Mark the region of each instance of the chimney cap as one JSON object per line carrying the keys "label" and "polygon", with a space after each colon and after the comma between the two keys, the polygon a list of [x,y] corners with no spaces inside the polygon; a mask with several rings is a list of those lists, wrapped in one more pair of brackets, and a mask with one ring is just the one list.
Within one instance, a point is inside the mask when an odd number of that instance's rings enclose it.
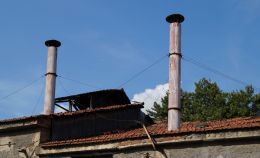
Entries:
{"label": "chimney cap", "polygon": [[167,22],[172,23],[176,22],[181,23],[184,21],[184,16],[180,14],[172,14],[168,16],[167,15],[166,20]]}
{"label": "chimney cap", "polygon": [[45,41],[45,45],[48,47],[52,46],[57,47],[61,46],[61,42],[57,40],[51,39],[53,40],[49,40]]}

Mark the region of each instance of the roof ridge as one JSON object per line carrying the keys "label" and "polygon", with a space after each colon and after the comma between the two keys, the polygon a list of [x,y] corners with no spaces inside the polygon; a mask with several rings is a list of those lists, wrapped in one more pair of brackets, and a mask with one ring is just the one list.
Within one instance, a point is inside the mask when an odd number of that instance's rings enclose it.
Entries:
{"label": "roof ridge", "polygon": [[93,109],[85,109],[76,111],[68,112],[64,112],[51,114],[51,116],[55,116],[53,117],[60,116],[65,116],[76,115],[80,114],[89,113],[103,111],[108,111],[112,110],[121,109],[134,107],[138,108],[137,107],[143,108],[144,103],[134,103],[132,104],[126,104],[118,105],[106,106]]}

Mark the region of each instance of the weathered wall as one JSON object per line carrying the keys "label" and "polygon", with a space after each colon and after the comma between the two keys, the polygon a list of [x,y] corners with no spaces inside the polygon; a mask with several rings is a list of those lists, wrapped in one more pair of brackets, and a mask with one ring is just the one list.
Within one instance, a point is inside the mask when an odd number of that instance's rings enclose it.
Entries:
{"label": "weathered wall", "polygon": [[180,135],[173,137],[170,135],[166,135],[159,137],[153,138],[156,142],[156,151],[154,151],[151,142],[148,138],[137,139],[133,140],[128,140],[97,144],[93,143],[94,144],[71,145],[49,148],[40,148],[37,152],[40,157],[54,157],[65,156],[69,157],[74,156],[88,156],[97,157],[92,155],[99,152],[99,155],[109,155],[114,158],[260,158],[260,130],[257,128],[254,129],[226,130],[219,131],[192,133],[188,134]]}
{"label": "weathered wall", "polygon": [[252,140],[240,140],[212,142],[200,142],[187,144],[169,145],[165,145],[160,148],[164,149],[160,151],[155,151],[147,149],[137,150],[130,150],[123,153],[117,154],[114,155],[113,158],[147,158],[145,157],[154,158],[259,158],[260,156],[260,138]]}
{"label": "weathered wall", "polygon": [[28,157],[32,158],[36,158],[38,156],[36,156],[34,151],[36,147],[39,144],[40,132],[35,130],[21,130],[17,131],[11,131],[4,134],[0,134],[0,158],[28,158]]}

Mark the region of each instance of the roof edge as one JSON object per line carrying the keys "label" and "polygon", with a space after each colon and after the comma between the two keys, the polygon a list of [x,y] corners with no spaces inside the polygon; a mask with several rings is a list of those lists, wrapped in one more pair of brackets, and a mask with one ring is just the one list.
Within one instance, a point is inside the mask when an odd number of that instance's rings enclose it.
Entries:
{"label": "roof edge", "polygon": [[66,96],[62,97],[55,98],[55,102],[57,100],[64,100],[65,99],[66,101],[67,98],[76,97],[82,95],[87,95],[91,94],[104,92],[111,91],[121,91],[125,93],[126,94],[123,88],[119,88],[121,89],[106,89],[94,91],[82,93],[77,94],[73,95]]}
{"label": "roof edge", "polygon": [[[234,130],[216,131],[200,132],[198,133],[194,132],[187,135],[183,133],[174,135],[173,134],[169,135],[153,136],[157,143],[157,145],[161,145],[175,143],[183,143],[199,141],[212,141],[225,140],[245,139],[250,138],[254,139],[256,138],[260,138],[259,132],[260,128],[253,128],[251,129],[245,130],[241,129],[239,130]],[[74,148],[77,146],[79,147],[90,144],[93,146],[98,146],[101,144],[105,145],[109,143],[113,143],[117,144],[117,149],[123,149],[137,147],[141,145],[141,146],[145,144],[151,146],[151,144],[147,136],[138,136],[140,137],[130,138],[118,139],[106,141],[94,141],[90,142],[86,141],[72,141],[74,140],[64,141],[49,142],[41,144],[40,143],[40,147],[44,149],[55,149],[63,147],[70,147]],[[146,143],[143,143],[145,139]]]}
{"label": "roof edge", "polygon": [[29,121],[38,120],[40,118],[47,117],[49,116],[45,115],[40,114],[40,115],[27,116],[14,118],[8,119],[6,119],[0,120],[0,126],[5,124],[19,122]]}
{"label": "roof edge", "polygon": [[[206,135],[209,136],[213,136],[217,134],[225,133],[232,132],[248,132],[253,136],[260,136],[260,118],[250,117],[244,118],[236,118],[224,120],[220,120],[204,122],[197,122],[199,121],[191,122],[187,122],[183,123],[181,129],[173,131],[167,131],[167,124],[164,122],[159,123],[146,127],[152,137],[159,139],[162,138],[177,138],[183,136],[187,137],[184,139],[190,139],[189,137],[195,134],[201,135],[205,134],[216,133],[212,135]],[[137,128],[118,133],[108,134],[110,135],[105,134],[97,136],[69,140],[57,141],[49,142],[42,144],[42,147],[51,147],[69,145],[76,145],[92,143],[118,142],[121,142],[129,140],[143,139],[147,137],[145,133],[142,128]],[[255,133],[249,132],[251,131],[258,131]]]}
{"label": "roof edge", "polygon": [[108,106],[102,107],[94,109],[85,109],[71,112],[67,112],[57,113],[51,114],[52,117],[57,117],[68,116],[72,116],[84,114],[88,113],[103,112],[111,111],[116,110],[124,109],[139,108],[143,108],[144,103],[135,103],[133,104],[118,105]]}

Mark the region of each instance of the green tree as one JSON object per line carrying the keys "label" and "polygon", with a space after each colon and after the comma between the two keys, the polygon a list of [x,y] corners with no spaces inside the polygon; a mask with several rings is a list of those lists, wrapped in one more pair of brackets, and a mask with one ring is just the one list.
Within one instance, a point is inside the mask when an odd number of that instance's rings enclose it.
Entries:
{"label": "green tree", "polygon": [[225,110],[226,118],[240,117],[245,116],[250,116],[252,113],[252,106],[254,103],[254,90],[252,86],[246,86],[244,90],[236,91],[230,92],[232,93],[227,93],[227,105]]}
{"label": "green tree", "polygon": [[155,102],[154,103],[154,104],[151,110],[147,110],[148,114],[149,115],[153,117],[151,118],[155,118],[157,120],[163,120],[167,119],[168,112],[167,108],[168,110],[167,104],[168,106],[168,97],[163,97],[161,100],[162,105],[161,103],[161,105]]}
{"label": "green tree", "polygon": [[225,96],[216,83],[211,81],[204,78],[199,81],[200,82],[195,83],[195,92],[191,94],[193,96],[191,101],[193,106],[194,112],[190,120],[208,120],[219,119],[223,118],[224,110],[223,112],[223,107],[225,107]]}
{"label": "green tree", "polygon": [[260,94],[256,94],[253,98],[253,102],[251,110],[251,114],[249,115],[255,116],[256,115],[260,116]]}
{"label": "green tree", "polygon": [[[246,86],[244,90],[228,92],[224,92],[218,87],[217,83],[203,78],[195,84],[195,92],[188,92],[182,91],[181,101],[182,121],[189,121],[202,120],[200,121],[214,120],[226,118],[242,117],[247,116],[252,116],[256,115],[260,108],[260,94],[254,94],[254,90],[252,86]],[[167,94],[162,100],[161,104],[155,103],[151,110],[147,111],[149,115],[153,118],[157,120],[163,120],[167,118],[168,96]]]}

